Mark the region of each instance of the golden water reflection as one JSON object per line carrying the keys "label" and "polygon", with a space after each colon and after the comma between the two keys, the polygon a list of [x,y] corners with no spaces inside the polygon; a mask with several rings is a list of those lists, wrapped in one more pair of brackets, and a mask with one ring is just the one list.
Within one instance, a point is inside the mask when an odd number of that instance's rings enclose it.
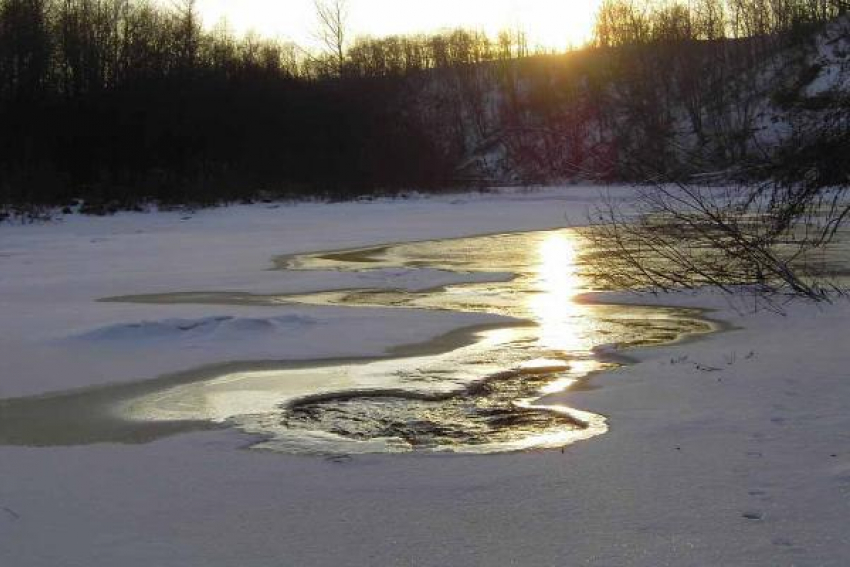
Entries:
{"label": "golden water reflection", "polygon": [[[515,324],[479,332],[476,342],[442,354],[378,360],[366,363],[232,375],[174,388],[132,401],[126,413],[142,420],[227,422],[265,439],[258,447],[285,452],[374,452],[416,450],[449,450],[461,452],[494,452],[560,446],[606,432],[605,418],[563,405],[545,405],[539,398],[574,388],[594,372],[612,365],[601,360],[594,350],[605,344],[637,345],[667,342],[685,334],[708,331],[706,324],[675,309],[584,304],[577,297],[591,288],[588,278],[582,274],[589,244],[577,231],[562,230],[404,244],[329,254],[304,255],[292,260],[285,269],[357,271],[371,282],[386,278],[385,287],[311,293],[295,296],[254,296],[251,304],[295,303],[365,307],[433,309],[456,312],[479,312],[530,320],[534,325]],[[424,291],[408,291],[391,287],[394,274],[423,269],[506,274],[504,281],[461,284]],[[380,429],[387,419],[404,427],[433,420],[435,431],[451,429],[457,437],[422,444],[421,432],[406,440]],[[511,431],[495,428],[489,433],[487,417],[496,409],[504,419],[513,419],[514,408],[540,410],[527,421],[518,420]],[[317,420],[292,423],[290,409],[318,394],[325,400],[309,406]],[[493,393],[489,397],[472,394],[480,384],[491,384]],[[569,417],[568,422],[539,420],[548,413]],[[375,392],[393,392],[390,402]],[[220,293],[215,301],[227,300]]]}
{"label": "golden water reflection", "polygon": [[539,327],[539,347],[567,353],[587,353],[592,346],[588,336],[588,322],[589,314],[587,308],[577,303],[575,299],[583,290],[583,281],[579,274],[577,265],[579,238],[575,233],[556,232],[547,234],[538,245],[539,262],[536,269],[535,292],[529,300],[530,311]]}

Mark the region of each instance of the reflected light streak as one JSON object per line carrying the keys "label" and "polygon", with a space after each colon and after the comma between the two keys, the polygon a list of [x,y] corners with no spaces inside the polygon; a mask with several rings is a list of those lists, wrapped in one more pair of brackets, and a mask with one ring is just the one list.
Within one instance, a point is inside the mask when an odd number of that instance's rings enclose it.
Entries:
{"label": "reflected light streak", "polygon": [[581,278],[578,273],[577,264],[577,243],[574,237],[564,233],[550,233],[539,244],[539,262],[537,269],[535,285],[536,291],[529,301],[530,312],[540,327],[539,345],[544,348],[565,353],[587,353],[593,345],[588,338],[587,308],[575,302],[575,297],[583,291]]}

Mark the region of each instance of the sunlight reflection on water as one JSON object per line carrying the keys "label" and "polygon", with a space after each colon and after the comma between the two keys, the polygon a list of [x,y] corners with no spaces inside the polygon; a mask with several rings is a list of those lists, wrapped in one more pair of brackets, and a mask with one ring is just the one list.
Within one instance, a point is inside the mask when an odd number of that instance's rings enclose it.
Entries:
{"label": "sunlight reflection on water", "polygon": [[536,283],[539,292],[532,296],[529,302],[531,311],[539,327],[539,343],[541,347],[569,353],[587,352],[591,346],[586,337],[587,333],[583,326],[588,314],[587,309],[575,302],[575,298],[582,290],[582,280],[579,275],[577,265],[577,236],[562,232],[548,234],[539,244],[539,260]]}
{"label": "sunlight reflection on water", "polygon": [[436,309],[483,312],[531,319],[533,326],[522,325],[481,331],[476,342],[443,354],[311,368],[241,373],[178,387],[133,401],[126,411],[141,420],[207,420],[228,423],[265,439],[256,447],[287,452],[349,453],[424,450],[486,453],[544,447],[555,447],[604,433],[608,429],[603,417],[560,405],[538,405],[538,397],[567,390],[604,366],[592,349],[606,343],[663,342],[689,332],[705,330],[704,324],[668,310],[580,304],[575,298],[589,287],[580,270],[581,252],[588,242],[576,232],[566,230],[416,243],[349,252],[300,256],[291,263],[299,269],[369,270],[370,274],[399,268],[513,272],[517,276],[508,282],[458,285],[425,292],[372,289],[269,298],[273,302]]}

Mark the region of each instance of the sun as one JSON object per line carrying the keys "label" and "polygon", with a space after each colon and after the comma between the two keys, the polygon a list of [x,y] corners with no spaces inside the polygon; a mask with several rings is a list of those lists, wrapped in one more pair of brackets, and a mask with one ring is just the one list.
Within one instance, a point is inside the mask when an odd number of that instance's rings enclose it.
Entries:
{"label": "sun", "polygon": [[594,22],[600,1],[594,0],[537,0],[522,3],[522,8],[519,12],[519,23],[522,29],[527,33],[532,47],[538,46],[550,50],[562,50],[569,47],[578,47],[590,41]]}
{"label": "sun", "polygon": [[[594,18],[601,0],[429,0],[425,2],[414,0],[348,0],[350,36],[354,37],[363,35],[380,36],[403,34],[432,33],[442,30],[459,27],[483,31],[494,37],[503,29],[520,30],[526,33],[530,47],[551,50],[562,50],[570,46],[579,46],[590,38]],[[198,0],[198,8],[206,26],[214,26],[224,18],[238,35],[252,30],[264,36],[286,38],[307,47],[315,40],[316,23],[313,0]]]}
{"label": "sun", "polygon": [[357,29],[372,30],[372,35],[388,35],[396,33],[426,33],[448,28],[460,27],[484,31],[494,37],[500,31],[507,29],[525,31],[531,47],[540,47],[551,50],[562,50],[567,47],[581,45],[589,39],[600,0],[430,0],[426,2],[417,2],[413,0],[349,0],[352,15]]}

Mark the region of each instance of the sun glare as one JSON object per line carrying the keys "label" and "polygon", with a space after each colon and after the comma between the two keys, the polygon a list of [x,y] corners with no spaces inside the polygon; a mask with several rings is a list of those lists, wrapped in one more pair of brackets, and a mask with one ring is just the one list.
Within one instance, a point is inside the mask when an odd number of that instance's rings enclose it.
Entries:
{"label": "sun glare", "polygon": [[[589,39],[595,13],[601,0],[429,0],[425,2],[409,0],[348,0],[349,22],[352,36],[379,36],[436,32],[443,29],[460,27],[484,31],[494,36],[501,30],[523,30],[527,35],[530,47],[551,50],[562,50],[570,46],[579,46]],[[212,26],[226,20],[233,31],[240,34],[252,31],[265,36],[285,38],[307,47],[314,46],[316,27],[313,0],[199,0],[198,6],[206,25]]]}
{"label": "sun glare", "polygon": [[551,50],[562,50],[568,47],[579,47],[590,39],[598,3],[596,0],[585,1],[575,0],[544,0],[526,2],[519,12],[519,21],[521,28],[528,33],[532,46],[538,45]]}
{"label": "sun glare", "polygon": [[587,331],[585,327],[586,309],[575,301],[575,296],[581,292],[581,282],[576,264],[577,254],[576,243],[563,233],[550,233],[540,244],[536,287],[538,291],[530,301],[530,308],[533,316],[540,326],[540,345],[547,349],[570,353],[586,352],[592,346],[586,337]]}

